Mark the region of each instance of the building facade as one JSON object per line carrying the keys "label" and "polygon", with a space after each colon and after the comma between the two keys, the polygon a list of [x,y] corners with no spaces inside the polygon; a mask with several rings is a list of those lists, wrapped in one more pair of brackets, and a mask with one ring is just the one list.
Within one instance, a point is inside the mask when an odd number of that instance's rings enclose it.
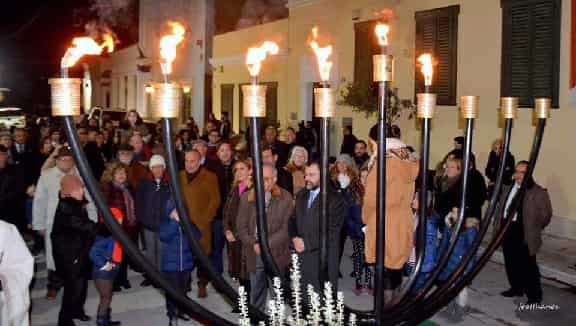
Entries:
{"label": "building facade", "polygon": [[[457,104],[459,96],[480,95],[480,109],[473,145],[479,171],[484,171],[493,140],[501,136],[502,122],[498,110],[500,96],[522,96],[524,105],[534,96],[553,96],[557,109],[553,110],[545,136],[535,174],[536,180],[550,190],[555,216],[548,230],[554,234],[576,239],[576,202],[571,194],[576,187],[576,174],[572,169],[576,164],[576,155],[568,145],[576,110],[572,100],[571,80],[572,0],[531,0],[527,1],[507,0],[355,0],[289,0],[289,18],[216,36],[214,40],[214,53],[211,61],[213,72],[213,110],[217,117],[224,111],[232,118],[234,131],[242,130],[245,125],[241,113],[240,85],[249,82],[249,76],[243,61],[247,48],[268,40],[276,41],[281,49],[279,55],[265,61],[259,80],[269,85],[268,95],[274,97],[268,108],[269,122],[276,122],[283,128],[289,126],[296,127],[299,121],[312,119],[312,92],[314,84],[319,81],[315,60],[308,44],[312,27],[318,26],[320,35],[327,37],[334,47],[331,83],[340,93],[348,83],[359,77],[359,70],[370,60],[359,43],[371,30],[366,28],[374,18],[374,12],[392,9],[389,52],[396,57],[394,86],[401,99],[413,100],[420,85],[415,57],[429,44],[441,63],[436,67],[435,90],[442,99],[433,121],[431,139],[431,163],[436,165],[453,146],[453,138],[463,134],[464,125],[459,116]],[[357,137],[366,140],[369,128],[376,122],[376,116],[368,117],[340,104],[331,129],[331,154],[337,154],[342,137],[341,126],[351,124]],[[534,132],[532,109],[521,109],[514,128],[511,149],[517,161],[528,158]],[[404,141],[418,148],[419,136],[418,122],[404,115],[396,122],[401,128]],[[527,34],[527,49],[518,41]],[[543,47],[550,52],[539,52]]]}

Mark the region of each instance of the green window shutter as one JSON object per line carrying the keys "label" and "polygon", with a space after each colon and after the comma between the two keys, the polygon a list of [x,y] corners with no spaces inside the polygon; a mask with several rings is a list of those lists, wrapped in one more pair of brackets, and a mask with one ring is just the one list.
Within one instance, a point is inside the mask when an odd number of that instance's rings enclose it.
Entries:
{"label": "green window shutter", "polygon": [[558,107],[559,95],[560,17],[561,2],[557,0],[502,0],[503,15],[501,95],[519,97],[521,107],[534,107],[534,98],[543,97],[551,98],[553,107]]}
{"label": "green window shutter", "polygon": [[[423,53],[430,53],[433,57],[435,61],[433,80],[432,91],[437,94],[437,103],[440,105],[456,105],[457,83],[458,18],[460,7],[458,6],[446,7],[416,12],[415,16],[416,24],[416,29],[415,60]],[[424,91],[424,79],[419,68],[415,70],[415,94],[420,93]]]}

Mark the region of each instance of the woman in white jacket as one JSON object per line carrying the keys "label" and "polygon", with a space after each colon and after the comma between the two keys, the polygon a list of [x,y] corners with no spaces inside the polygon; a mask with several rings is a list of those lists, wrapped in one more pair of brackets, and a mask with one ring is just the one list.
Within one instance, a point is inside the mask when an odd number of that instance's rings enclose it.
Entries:
{"label": "woman in white jacket", "polygon": [[0,294],[0,326],[29,326],[29,315],[28,311],[30,306],[29,287],[33,274],[34,260],[21,236],[15,226],[0,220],[0,280],[2,287]]}

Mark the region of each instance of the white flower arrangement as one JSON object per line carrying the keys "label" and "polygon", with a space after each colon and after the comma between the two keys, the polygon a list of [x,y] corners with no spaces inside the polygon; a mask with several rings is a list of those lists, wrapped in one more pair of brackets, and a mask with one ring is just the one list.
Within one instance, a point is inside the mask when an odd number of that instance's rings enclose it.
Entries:
{"label": "white flower arrangement", "polygon": [[322,320],[321,313],[321,309],[320,296],[314,291],[314,287],[309,283],[307,286],[307,291],[309,298],[310,309],[307,318],[307,324],[314,326],[319,326]]}
{"label": "white flower arrangement", "polygon": [[[274,298],[268,301],[269,322],[268,326],[282,326],[286,324],[292,326],[319,326],[323,325],[334,326],[345,326],[344,307],[344,296],[342,292],[337,293],[336,303],[334,299],[332,286],[328,281],[324,285],[324,293],[323,298],[315,291],[313,285],[307,284],[308,305],[309,304],[308,314],[304,319],[302,315],[303,307],[302,293],[300,281],[301,279],[298,256],[295,254],[292,255],[291,278],[292,302],[292,310],[291,314],[286,315],[281,279],[274,277],[273,284]],[[239,299],[240,313],[239,326],[249,326],[250,322],[247,305],[246,292],[242,285],[239,289]],[[348,326],[356,326],[357,322],[357,317],[353,313],[349,315]],[[260,321],[258,326],[267,326],[266,321]]]}
{"label": "white flower arrangement", "polygon": [[332,288],[331,284],[327,281],[324,285],[324,307],[323,305],[324,318],[325,322],[329,325],[336,325],[334,309],[334,304]]}
{"label": "white flower arrangement", "polygon": [[247,301],[247,297],[245,288],[242,286],[240,286],[238,291],[239,293],[239,301],[240,313],[239,326],[249,326],[251,325],[248,313]]}

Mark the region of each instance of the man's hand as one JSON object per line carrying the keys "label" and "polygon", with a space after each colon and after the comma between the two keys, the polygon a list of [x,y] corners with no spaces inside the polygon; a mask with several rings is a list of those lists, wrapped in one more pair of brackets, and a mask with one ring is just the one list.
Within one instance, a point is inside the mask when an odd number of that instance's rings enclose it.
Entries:
{"label": "man's hand", "polygon": [[255,243],[253,249],[254,247],[254,251],[257,256],[260,256],[261,254],[261,252],[260,247],[258,243]]}
{"label": "man's hand", "polygon": [[305,247],[303,239],[299,237],[296,237],[292,239],[292,240],[294,247],[297,253],[301,253],[305,251]]}
{"label": "man's hand", "polygon": [[226,238],[228,242],[235,242],[236,240],[233,234],[230,230],[226,230],[225,233]]}
{"label": "man's hand", "polygon": [[40,236],[45,237],[46,231],[47,230],[38,230],[36,231]]}

